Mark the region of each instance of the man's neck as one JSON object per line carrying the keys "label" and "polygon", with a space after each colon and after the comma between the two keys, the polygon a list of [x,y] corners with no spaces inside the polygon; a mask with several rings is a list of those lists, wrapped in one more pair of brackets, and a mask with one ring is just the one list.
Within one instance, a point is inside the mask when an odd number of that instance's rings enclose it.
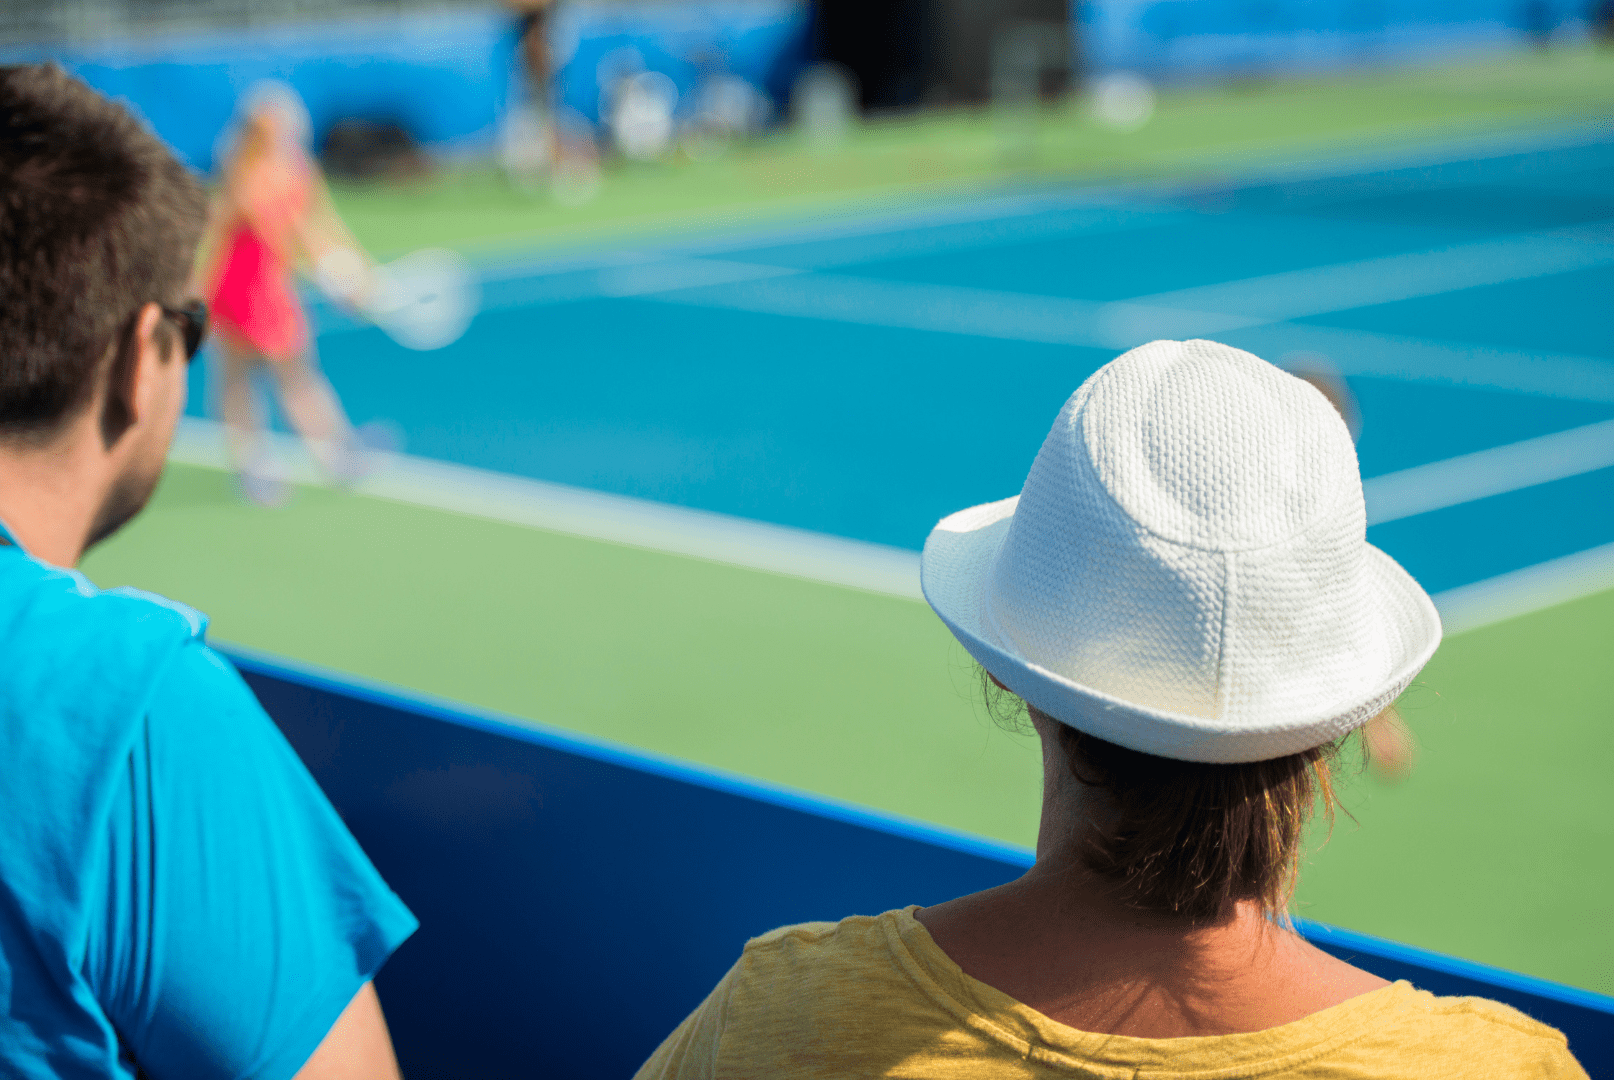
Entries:
{"label": "man's neck", "polygon": [[[94,443],[82,439],[78,421],[48,443],[38,446],[12,441],[0,441],[0,517],[17,543],[34,556],[61,568],[74,566],[82,556],[88,533],[106,493],[108,480],[105,456],[96,454]],[[91,441],[100,437],[92,430],[89,435]],[[82,418],[93,426],[93,418]]]}

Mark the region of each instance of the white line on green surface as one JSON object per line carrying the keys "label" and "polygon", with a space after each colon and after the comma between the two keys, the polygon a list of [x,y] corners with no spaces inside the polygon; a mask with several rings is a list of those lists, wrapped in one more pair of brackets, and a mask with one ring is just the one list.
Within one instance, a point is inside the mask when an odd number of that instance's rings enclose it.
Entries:
{"label": "white line on green surface", "polygon": [[1446,635],[1453,635],[1568,602],[1614,588],[1614,542],[1436,594],[1433,598],[1440,612]]}
{"label": "white line on green surface", "polygon": [[[920,601],[918,552],[406,455],[388,455],[381,470],[355,487],[359,493],[391,501],[758,570]],[[1435,594],[1433,598],[1451,635],[1614,588],[1614,543]],[[1555,449],[1554,435],[1370,480],[1367,495],[1372,501],[1375,483],[1388,483],[1406,516],[1451,504],[1437,487],[1428,489],[1426,506],[1417,509],[1418,485],[1402,482],[1409,473],[1452,467],[1453,486],[1486,487],[1482,494],[1495,494],[1490,454],[1515,461],[1516,475],[1537,484],[1530,469],[1554,468],[1552,452],[1532,464],[1527,450]],[[227,468],[221,429],[215,421],[184,419],[169,458],[178,463],[216,469]],[[273,443],[290,481],[318,484],[323,479],[297,440],[278,434]],[[1559,435],[1599,446],[1611,421]]]}

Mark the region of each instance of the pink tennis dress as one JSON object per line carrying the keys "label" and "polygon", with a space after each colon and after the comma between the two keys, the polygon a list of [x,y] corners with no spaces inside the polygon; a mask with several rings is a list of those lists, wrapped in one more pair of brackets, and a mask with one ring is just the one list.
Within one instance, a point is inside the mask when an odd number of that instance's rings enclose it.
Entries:
{"label": "pink tennis dress", "polygon": [[[291,270],[278,250],[244,217],[239,217],[226,236],[209,299],[210,316],[216,329],[238,346],[273,361],[289,361],[302,353],[310,338],[305,314],[295,291]],[[285,182],[266,198],[255,200],[253,216],[265,231],[273,231],[288,239],[297,220],[304,214],[309,193],[306,169],[286,168],[279,170]]]}

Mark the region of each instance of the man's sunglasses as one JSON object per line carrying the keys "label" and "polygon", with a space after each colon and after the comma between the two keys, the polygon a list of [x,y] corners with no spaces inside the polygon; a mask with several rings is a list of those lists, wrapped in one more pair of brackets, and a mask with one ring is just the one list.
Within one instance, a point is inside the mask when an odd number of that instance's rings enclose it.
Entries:
{"label": "man's sunglasses", "polygon": [[208,309],[206,303],[200,300],[194,300],[179,309],[161,305],[162,314],[178,323],[182,333],[187,363],[193,360],[200,348],[206,336],[208,327]]}

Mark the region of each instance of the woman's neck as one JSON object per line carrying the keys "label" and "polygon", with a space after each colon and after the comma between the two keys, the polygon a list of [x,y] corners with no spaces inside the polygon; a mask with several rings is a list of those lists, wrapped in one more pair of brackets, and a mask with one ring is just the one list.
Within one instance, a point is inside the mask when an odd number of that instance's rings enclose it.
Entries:
{"label": "woman's neck", "polygon": [[1387,985],[1384,980],[1337,960],[1267,918],[1257,903],[1238,903],[1227,917],[1207,925],[1146,913],[1125,906],[1075,861],[1047,858],[1016,882],[915,912],[940,948],[967,973],[1054,1020],[1084,1031],[1152,1038],[1234,1034],[1277,1027]]}

